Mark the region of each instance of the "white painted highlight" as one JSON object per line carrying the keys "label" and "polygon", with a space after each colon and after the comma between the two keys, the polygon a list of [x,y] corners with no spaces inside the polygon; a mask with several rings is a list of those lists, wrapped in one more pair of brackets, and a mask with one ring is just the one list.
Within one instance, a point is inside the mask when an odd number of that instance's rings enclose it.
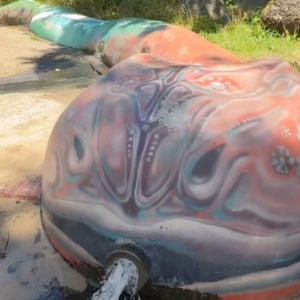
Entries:
{"label": "white painted highlight", "polygon": [[86,16],[78,14],[71,14],[65,13],[63,14],[57,14],[60,15],[62,17],[64,17],[68,19],[77,20],[83,19],[88,17],[86,17]]}
{"label": "white painted highlight", "polygon": [[40,13],[33,17],[31,23],[32,23],[37,20],[40,19],[46,18],[53,15],[54,13],[54,11],[48,11],[50,12],[46,12]]}

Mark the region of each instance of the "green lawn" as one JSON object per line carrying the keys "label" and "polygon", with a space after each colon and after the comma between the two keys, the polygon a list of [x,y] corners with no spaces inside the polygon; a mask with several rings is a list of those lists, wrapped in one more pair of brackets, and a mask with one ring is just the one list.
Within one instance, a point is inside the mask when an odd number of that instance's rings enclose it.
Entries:
{"label": "green lawn", "polygon": [[295,61],[300,60],[300,39],[295,35],[292,36],[288,34],[284,36],[281,36],[275,32],[270,31],[265,29],[262,23],[261,23],[259,14],[254,14],[256,15],[245,17],[236,17],[230,25],[219,26],[217,31],[213,32],[209,32],[204,28],[198,28],[197,31],[211,41],[216,43],[245,59],[245,60],[249,60],[264,57],[280,57],[292,63]]}

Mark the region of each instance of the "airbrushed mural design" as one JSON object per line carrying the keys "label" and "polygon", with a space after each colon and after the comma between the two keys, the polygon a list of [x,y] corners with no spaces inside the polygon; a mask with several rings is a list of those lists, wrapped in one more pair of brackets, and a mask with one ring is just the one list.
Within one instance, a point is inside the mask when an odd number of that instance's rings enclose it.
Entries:
{"label": "airbrushed mural design", "polygon": [[274,57],[246,62],[185,29],[168,24],[148,30],[133,26],[131,21],[123,21],[122,33],[110,35],[106,29],[107,38],[94,39],[94,33],[84,37],[89,45],[97,45],[96,55],[109,70],[72,102],[59,118],[50,137],[45,159],[42,197],[44,226],[54,246],[63,256],[80,270],[80,266],[100,267],[115,245],[128,242],[137,244],[147,253],[152,264],[149,275],[150,281],[156,284],[169,284],[216,294],[227,300],[247,299],[273,300],[286,299],[300,292],[300,76],[288,63]]}

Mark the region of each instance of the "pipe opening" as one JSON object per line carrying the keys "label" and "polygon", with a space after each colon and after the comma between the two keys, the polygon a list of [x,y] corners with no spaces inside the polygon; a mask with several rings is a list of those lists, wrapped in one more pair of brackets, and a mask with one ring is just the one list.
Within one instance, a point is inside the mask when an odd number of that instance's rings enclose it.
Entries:
{"label": "pipe opening", "polygon": [[133,249],[124,246],[114,250],[107,257],[105,263],[106,275],[102,282],[102,287],[93,295],[92,300],[136,300],[140,299],[137,292],[144,286],[148,279],[148,270],[147,265],[142,253],[139,249]]}
{"label": "pipe opening", "polygon": [[133,262],[127,259],[121,259],[116,260],[109,268],[107,273],[107,277],[104,281],[102,287],[93,295],[92,300],[108,300],[106,299],[115,300],[119,300],[123,292],[127,293],[130,300],[134,299],[137,292],[137,288],[139,277],[139,273],[137,268]]}

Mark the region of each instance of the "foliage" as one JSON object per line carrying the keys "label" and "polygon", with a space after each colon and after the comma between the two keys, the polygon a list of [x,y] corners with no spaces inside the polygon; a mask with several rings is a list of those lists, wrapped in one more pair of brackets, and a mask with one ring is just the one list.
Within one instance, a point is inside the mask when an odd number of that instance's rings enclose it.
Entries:
{"label": "foliage", "polygon": [[[295,35],[290,35],[286,32],[283,36],[273,31],[266,29],[262,23],[260,18],[261,12],[243,13],[234,11],[235,0],[223,0],[231,11],[233,17],[232,22],[226,25],[206,17],[200,17],[194,16],[180,5],[180,0],[83,0],[38,0],[42,2],[49,2],[55,5],[62,5],[73,9],[80,13],[93,17],[104,19],[111,19],[129,17],[136,17],[159,20],[183,26],[202,35],[211,41],[218,44],[241,57],[247,60],[270,56],[277,57],[282,57],[286,60],[292,63],[300,59],[300,39]],[[12,0],[0,0],[0,4],[6,3]]]}
{"label": "foliage", "polygon": [[236,4],[235,0],[224,0],[225,5],[229,8],[233,8]]}
{"label": "foliage", "polygon": [[222,26],[215,32],[208,32],[203,28],[199,28],[199,33],[205,36],[206,38],[235,53],[246,60],[255,59],[263,57],[280,57],[292,63],[293,62],[299,60],[300,56],[300,41],[297,35],[289,35],[287,31],[284,35],[280,35],[276,32],[268,29],[261,23],[260,12],[255,12],[242,15],[234,16],[232,21],[229,25]]}
{"label": "foliage", "polygon": [[12,0],[0,0],[0,6],[3,6],[12,2],[14,1]]}

